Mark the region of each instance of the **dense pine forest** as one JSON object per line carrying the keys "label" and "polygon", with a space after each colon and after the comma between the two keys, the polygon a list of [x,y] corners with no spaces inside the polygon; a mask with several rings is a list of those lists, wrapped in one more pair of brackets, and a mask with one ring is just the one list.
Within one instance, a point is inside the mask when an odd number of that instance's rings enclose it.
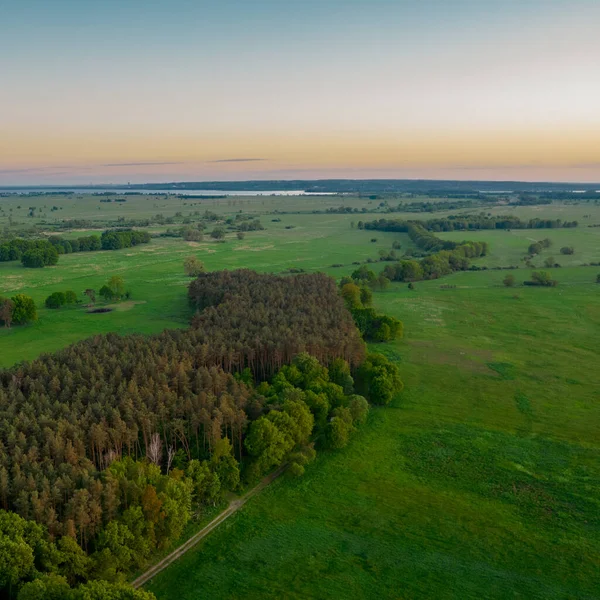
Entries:
{"label": "dense pine forest", "polygon": [[[315,446],[342,448],[355,428],[367,417],[368,401],[385,405],[402,386],[396,367],[381,355],[366,355],[364,343],[332,279],[322,274],[281,277],[242,270],[201,274],[189,287],[189,300],[198,310],[189,330],[166,331],[156,336],[110,334],[89,339],[57,352],[0,372],[0,564],[9,565],[0,580],[0,589],[10,598],[50,597],[50,590],[62,590],[57,597],[77,597],[88,580],[119,583],[134,569],[142,567],[155,551],[177,539],[194,512],[203,505],[216,505],[225,493],[252,483],[273,468],[287,462],[291,474],[300,475],[315,453]],[[32,596],[34,586],[47,595]]]}

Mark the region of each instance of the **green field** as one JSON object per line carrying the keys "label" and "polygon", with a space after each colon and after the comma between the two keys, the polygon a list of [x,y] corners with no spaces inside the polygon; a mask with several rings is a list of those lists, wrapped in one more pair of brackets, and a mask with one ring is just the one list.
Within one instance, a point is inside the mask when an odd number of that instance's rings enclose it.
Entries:
{"label": "green field", "polygon": [[399,361],[407,389],[391,408],[374,410],[368,424],[343,452],[322,454],[303,479],[281,481],[252,501],[240,513],[148,586],[160,599],[223,598],[596,598],[600,587],[600,467],[598,375],[600,318],[599,289],[584,281],[585,269],[563,270],[570,284],[562,289],[522,289],[517,292],[496,287],[495,273],[464,273],[447,279],[458,288],[442,291],[437,282],[421,283],[413,293],[397,283],[392,290],[376,294],[376,307],[405,320],[406,339],[379,348]]}
{"label": "green field", "polygon": [[[398,362],[406,387],[392,407],[373,409],[369,421],[343,451],[321,453],[302,479],[278,481],[147,586],[160,599],[230,598],[600,598],[600,343],[600,285],[594,283],[600,268],[580,265],[600,261],[600,229],[586,226],[600,222],[600,209],[595,205],[555,205],[539,207],[497,207],[485,212],[580,220],[576,229],[492,231],[439,234],[448,239],[488,240],[492,252],[475,263],[484,267],[519,265],[514,274],[520,283],[532,273],[521,260],[531,241],[549,237],[554,245],[532,261],[540,267],[549,255],[563,266],[551,272],[560,283],[557,288],[502,287],[505,271],[460,272],[437,281],[417,282],[414,292],[401,283],[375,295],[376,308],[404,321],[405,339],[372,347]],[[38,323],[0,331],[0,366],[8,366],[100,332],[153,332],[187,325],[191,314],[187,304],[183,259],[192,254],[202,258],[208,270],[245,267],[279,273],[291,267],[343,276],[353,271],[355,261],[377,260],[379,250],[390,250],[393,241],[401,241],[401,253],[413,247],[407,235],[352,229],[351,221],[378,219],[376,215],[309,214],[318,206],[340,206],[340,198],[249,198],[208,201],[192,206],[193,200],[137,196],[118,206],[87,197],[65,199],[60,217],[91,219],[99,226],[122,215],[128,218],[208,209],[229,216],[241,210],[259,217],[267,230],[247,233],[243,241],[230,234],[225,243],[159,238],[144,246],[117,251],[62,255],[58,266],[26,270],[18,263],[0,263],[0,295],[31,294],[40,308]],[[107,314],[88,314],[84,308],[47,310],[42,301],[53,291],[99,289],[112,274],[122,274],[136,304],[124,304]],[[9,208],[21,224],[44,220],[21,214],[34,200],[0,198],[0,223],[6,225]],[[444,213],[393,213],[389,218],[430,218]],[[562,245],[575,246],[575,255],[560,256]],[[363,207],[368,199],[348,198],[343,201]],[[36,199],[50,207],[60,200]],[[386,264],[382,262],[370,266],[378,273]]]}

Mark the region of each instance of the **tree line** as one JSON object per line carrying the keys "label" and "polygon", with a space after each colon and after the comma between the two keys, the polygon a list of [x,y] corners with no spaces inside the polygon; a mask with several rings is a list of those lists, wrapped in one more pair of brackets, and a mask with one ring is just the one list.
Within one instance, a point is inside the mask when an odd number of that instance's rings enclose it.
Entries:
{"label": "tree line", "polygon": [[105,231],[101,236],[91,235],[67,240],[58,236],[51,236],[47,239],[27,240],[29,239],[16,238],[0,243],[0,262],[7,262],[20,260],[25,267],[34,268],[56,265],[59,259],[59,255],[77,252],[104,250],[113,250],[130,247],[143,243],[149,243],[151,239],[149,232],[127,229]]}
{"label": "tree line", "polygon": [[458,215],[451,215],[444,218],[432,219],[420,221],[406,221],[395,219],[381,219],[369,222],[358,222],[358,229],[405,232],[409,232],[409,225],[417,225],[428,231],[440,232],[499,229],[505,230],[516,229],[570,228],[579,226],[577,221],[566,221],[559,219],[543,219],[535,218],[527,220],[522,220],[514,216]]}

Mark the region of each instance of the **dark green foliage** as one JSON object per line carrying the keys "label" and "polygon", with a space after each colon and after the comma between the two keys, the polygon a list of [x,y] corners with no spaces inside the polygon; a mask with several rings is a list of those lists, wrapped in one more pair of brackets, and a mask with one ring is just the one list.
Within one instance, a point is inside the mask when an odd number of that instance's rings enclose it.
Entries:
{"label": "dark green foliage", "polygon": [[365,265],[362,265],[351,274],[351,278],[355,283],[359,284],[368,284],[375,281],[377,278],[376,274]]}
{"label": "dark green foliage", "polygon": [[[322,274],[310,274],[287,277],[258,273],[244,270],[203,273],[189,287],[190,302],[201,311],[194,319],[192,330],[185,335],[194,347],[210,346],[205,355],[205,364],[218,364],[226,370],[241,371],[248,366],[258,380],[271,377],[281,365],[291,362],[295,355],[306,350],[326,365],[339,356],[355,367],[364,358],[364,345],[336,289],[334,280]],[[176,337],[182,333],[172,332]]]}
{"label": "dark green foliage", "polygon": [[[16,238],[6,242],[0,243],[0,262],[21,260],[24,266],[31,268],[39,268],[57,264],[59,255],[76,252],[95,251],[103,249],[111,250],[129,247],[142,243],[148,243],[151,239],[149,233],[137,230],[119,229],[118,230],[106,231],[101,238],[95,235],[84,236],[67,240],[57,236],[51,236],[47,239],[29,240]],[[88,227],[92,223],[87,223]]]}
{"label": "dark green foliage", "polygon": [[326,430],[326,435],[327,443],[331,448],[338,449],[346,446],[349,440],[350,436],[354,429],[353,424],[352,414],[349,408],[343,407],[338,407],[333,411]]}
{"label": "dark green foliage", "polygon": [[[498,216],[462,215],[452,215],[448,217],[423,221],[407,221],[388,219],[382,219],[364,223],[364,229],[375,230],[405,232],[410,233],[409,228],[411,224],[432,232],[440,232],[499,229],[503,230],[520,229],[566,228],[577,227],[578,221],[563,221],[559,219],[541,219],[535,218],[528,221],[522,221],[516,216]],[[444,209],[449,209],[447,204]],[[423,235],[420,231],[418,235]]]}
{"label": "dark green foliage", "polygon": [[508,274],[504,277],[503,282],[504,286],[509,287],[514,287],[515,283],[515,276],[512,274]]}
{"label": "dark green foliage", "polygon": [[102,249],[100,237],[96,235],[91,235],[89,236],[84,236],[67,240],[57,236],[51,236],[48,241],[56,248],[59,254],[68,254],[74,252],[78,252],[97,251]]}
{"label": "dark green foliage", "polygon": [[66,296],[64,292],[55,292],[47,297],[45,301],[45,305],[47,308],[56,309],[66,304]]}
{"label": "dark green foliage", "polygon": [[344,300],[348,309],[351,313],[357,328],[366,341],[384,342],[392,340],[402,336],[403,330],[402,322],[392,317],[376,313],[374,309],[369,306],[372,304],[372,293],[369,288],[365,287],[360,288],[354,283],[346,283],[342,288],[340,293]]}
{"label": "dark green foliage", "polygon": [[155,600],[154,594],[141,590],[135,589],[125,584],[121,584],[109,583],[105,581],[91,581],[75,589],[67,600]]}
{"label": "dark green foliage", "polygon": [[397,366],[389,361],[384,355],[369,353],[365,361],[359,368],[356,375],[356,387],[358,391],[370,401],[375,404],[386,405],[390,403],[394,396],[401,392],[403,388],[403,384],[400,378]]}
{"label": "dark green foliage", "polygon": [[[414,260],[405,260],[391,265],[387,265],[382,272],[383,276],[393,281],[415,281],[423,279],[435,279],[456,271],[463,271],[469,268],[469,259],[484,256],[488,253],[488,246],[486,242],[465,242],[458,244],[446,245],[448,249],[439,250],[418,261]],[[446,244],[422,228],[417,229],[410,224],[411,231],[419,232],[419,238],[425,250],[433,250],[442,247]]]}
{"label": "dark green foliage", "polygon": [[46,266],[52,266],[58,264],[58,253],[54,246],[47,242],[35,242],[38,246],[24,252],[21,258],[21,261],[24,267],[31,268],[42,268]]}
{"label": "dark green foliage", "polygon": [[98,292],[101,297],[106,301],[109,301],[113,299],[113,292],[106,284],[102,286]]}
{"label": "dark green foliage", "polygon": [[360,301],[362,305],[362,306],[367,307],[372,305],[373,297],[373,295],[371,291],[368,287],[362,287],[360,290]]}
{"label": "dark green foliage", "polygon": [[387,278],[393,281],[418,281],[423,279],[424,275],[423,268],[419,262],[415,260],[404,260],[392,265],[386,265],[382,273]]}
{"label": "dark green foliage", "polygon": [[217,240],[221,240],[225,238],[226,230],[222,227],[216,227],[210,234],[212,238]]}
{"label": "dark green foliage", "polygon": [[403,329],[402,322],[392,317],[381,314],[377,314],[373,308],[353,308],[351,312],[357,327],[366,341],[385,342],[402,337]]}
{"label": "dark green foliage", "polygon": [[23,294],[18,294],[11,298],[12,306],[12,321],[16,324],[23,324],[37,320],[37,310],[34,302],[32,298]]}
{"label": "dark green foliage", "polygon": [[149,232],[129,229],[116,229],[105,231],[101,237],[101,247],[105,250],[115,250],[134,246],[145,243],[149,243],[151,239]]}
{"label": "dark green foliage", "polygon": [[0,510],[0,594],[4,597],[20,600],[62,600],[91,599],[106,600],[114,599],[151,600],[155,596],[146,592],[137,592],[127,585],[110,583],[106,581],[93,581],[82,585],[78,585],[88,577],[92,562],[72,538],[63,537],[53,541],[44,527],[20,517],[14,513]]}
{"label": "dark green foliage", "polygon": [[352,394],[354,387],[354,381],[351,375],[350,367],[347,362],[340,358],[336,358],[329,366],[329,375],[330,381],[340,386],[343,390],[345,394]]}
{"label": "dark green foliage", "polygon": [[560,253],[564,255],[570,255],[574,254],[575,251],[573,246],[565,246],[560,249]]}
{"label": "dark green foliage", "polygon": [[551,274],[545,271],[538,272],[532,272],[531,276],[532,279],[524,282],[524,285],[531,286],[535,286],[554,287],[558,285],[558,281],[552,279]]}
{"label": "dark green foliage", "polygon": [[75,292],[71,290],[67,290],[65,293],[65,298],[67,306],[68,305],[76,304],[77,302],[77,296]]}
{"label": "dark green foliage", "polygon": [[342,287],[340,293],[348,309],[351,310],[354,308],[358,308],[362,307],[361,294],[361,288],[353,282],[345,283]]}

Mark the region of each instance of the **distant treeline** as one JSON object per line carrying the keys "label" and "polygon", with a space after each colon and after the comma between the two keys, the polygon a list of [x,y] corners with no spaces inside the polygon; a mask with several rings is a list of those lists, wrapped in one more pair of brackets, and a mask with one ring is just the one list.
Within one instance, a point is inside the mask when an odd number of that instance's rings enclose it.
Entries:
{"label": "distant treeline", "polygon": [[[578,184],[569,183],[502,181],[482,181],[386,179],[325,179],[323,180],[277,180],[249,181],[173,182],[150,184],[133,184],[126,186],[117,186],[118,189],[139,190],[168,190],[178,193],[188,190],[256,191],[301,190],[309,192],[345,193],[362,193],[367,194],[404,192],[408,193],[437,195],[450,194],[458,195],[510,193],[571,192]],[[586,189],[591,188],[591,184],[584,184],[579,187]],[[94,190],[94,186],[89,186],[90,191]],[[600,184],[592,188],[600,189]]]}
{"label": "distant treeline", "polygon": [[581,200],[585,201],[596,200],[596,201],[600,200],[600,194],[597,190],[598,188],[579,191],[581,192],[566,191],[557,191],[540,193],[540,197],[550,201],[554,200],[558,201],[565,200]]}
{"label": "distant treeline", "polygon": [[415,225],[433,232],[469,231],[499,229],[505,230],[518,229],[570,228],[579,226],[577,221],[564,221],[560,219],[543,219],[535,218],[524,221],[515,216],[498,216],[494,217],[471,215],[452,215],[445,218],[416,221],[408,221],[388,219],[382,219],[364,223],[359,220],[358,229],[404,232],[408,233],[410,227]]}
{"label": "distant treeline", "polygon": [[25,267],[40,267],[58,264],[58,255],[78,252],[105,250],[113,250],[130,247],[140,244],[150,242],[151,238],[149,232],[127,229],[105,231],[101,236],[93,235],[70,239],[54,236],[41,240],[32,240],[16,238],[0,243],[0,262],[7,262],[21,260]]}

